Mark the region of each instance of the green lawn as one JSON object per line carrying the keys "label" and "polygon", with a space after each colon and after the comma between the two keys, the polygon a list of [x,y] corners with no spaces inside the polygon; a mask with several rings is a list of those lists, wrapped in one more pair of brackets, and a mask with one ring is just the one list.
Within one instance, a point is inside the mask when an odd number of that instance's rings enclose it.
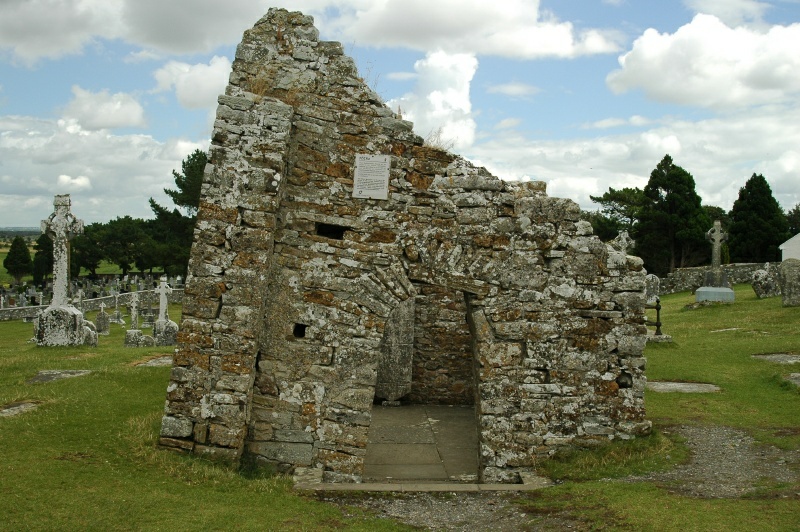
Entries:
{"label": "green lawn", "polygon": [[[123,348],[124,330],[113,323],[111,336],[101,336],[98,347],[41,348],[26,342],[32,335],[31,323],[0,321],[0,405],[22,400],[39,402],[37,410],[0,420],[0,530],[305,530],[392,530],[405,529],[391,522],[356,516],[344,517],[340,509],[293,494],[288,479],[251,472],[244,474],[194,458],[155,448],[170,367],[135,367],[134,363],[160,354],[171,354],[171,348],[160,347],[137,349]],[[89,369],[90,375],[41,384],[25,384],[42,369]],[[180,307],[172,306],[169,316],[180,317]]]}
{"label": "green lawn", "polygon": [[[345,515],[338,507],[295,494],[286,479],[257,472],[241,472],[155,448],[170,368],[134,367],[135,362],[172,351],[168,348],[125,349],[123,345],[124,330],[115,324],[97,348],[39,348],[27,341],[32,335],[31,323],[0,322],[0,405],[22,400],[39,401],[38,410],[0,420],[0,530],[131,530],[201,529],[206,530],[394,530],[407,528],[350,510]],[[797,530],[800,516],[800,486],[765,486],[759,495],[741,499],[698,499],[675,495],[653,484],[610,482],[606,478],[668,467],[688,456],[682,443],[665,435],[664,429],[676,424],[717,424],[743,428],[760,441],[789,449],[800,449],[800,391],[781,379],[799,368],[755,360],[751,354],[800,351],[800,308],[782,308],[780,298],[757,300],[749,286],[737,286],[735,304],[684,310],[694,297],[685,293],[663,297],[663,331],[676,339],[673,344],[651,344],[646,348],[648,379],[710,382],[723,387],[719,394],[646,394],[648,414],[655,427],[654,436],[592,452],[582,452],[547,468],[562,484],[518,497],[519,506],[532,515],[558,513],[579,521],[588,530]],[[25,384],[41,369],[90,369],[91,375],[43,384]],[[180,316],[180,307],[172,307],[169,315]]]}

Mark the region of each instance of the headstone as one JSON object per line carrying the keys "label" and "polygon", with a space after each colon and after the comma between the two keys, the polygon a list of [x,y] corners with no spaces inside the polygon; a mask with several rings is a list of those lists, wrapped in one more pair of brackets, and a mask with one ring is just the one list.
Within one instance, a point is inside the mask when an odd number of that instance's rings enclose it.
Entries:
{"label": "headstone", "polygon": [[645,295],[647,304],[655,304],[660,294],[660,279],[657,275],[653,274],[647,274],[645,281]]}
{"label": "headstone", "polygon": [[130,303],[130,313],[131,321],[130,330],[139,330],[138,308],[139,302],[138,297],[138,293],[134,292],[131,296]]}
{"label": "headstone", "polygon": [[712,265],[710,270],[706,272],[704,286],[698,288],[695,294],[697,302],[733,302],[735,298],[733,290],[731,289],[725,273],[721,267],[721,247],[723,242],[727,240],[728,234],[722,230],[720,220],[715,220],[714,225],[706,234],[706,239],[712,243]]}
{"label": "headstone", "polygon": [[159,296],[159,315],[153,327],[153,335],[156,345],[163,346],[172,345],[176,345],[177,341],[178,325],[169,319],[168,314],[168,296],[172,293],[172,289],[169,285],[165,276],[161,276],[159,286],[155,289],[155,293]]}
{"label": "headstone", "polygon": [[766,263],[764,269],[755,271],[751,280],[751,285],[757,297],[760,299],[779,296],[781,295],[780,283],[777,275],[774,269],[770,267],[770,263]]}
{"label": "headstone", "polygon": [[110,332],[110,318],[109,314],[105,312],[105,304],[101,302],[99,311],[96,316],[95,321],[96,328],[99,335],[108,335]]}
{"label": "headstone", "polygon": [[151,347],[155,345],[155,342],[153,337],[149,335],[144,335],[141,330],[135,329],[130,329],[126,331],[124,347],[136,348],[139,347]]}
{"label": "headstone", "polygon": [[800,259],[787,259],[781,262],[780,271],[780,285],[784,307],[791,307],[800,306]]}
{"label": "headstone", "polygon": [[53,297],[48,307],[38,313],[35,328],[35,338],[38,346],[96,345],[97,337],[93,324],[83,319],[83,314],[70,303],[68,290],[69,284],[69,240],[83,231],[83,222],[75,217],[70,211],[71,202],[69,195],[55,195],[54,212],[47,220],[42,221],[41,228],[53,241]]}
{"label": "headstone", "polygon": [[154,325],[155,317],[152,305],[153,292],[149,290],[146,290],[142,292],[141,291],[142,297],[141,319],[140,328],[152,328]]}
{"label": "headstone", "polygon": [[125,322],[123,318],[119,309],[119,292],[115,290],[113,295],[114,299],[114,305],[115,309],[113,313],[111,314],[110,318],[110,322],[116,324],[125,325]]}

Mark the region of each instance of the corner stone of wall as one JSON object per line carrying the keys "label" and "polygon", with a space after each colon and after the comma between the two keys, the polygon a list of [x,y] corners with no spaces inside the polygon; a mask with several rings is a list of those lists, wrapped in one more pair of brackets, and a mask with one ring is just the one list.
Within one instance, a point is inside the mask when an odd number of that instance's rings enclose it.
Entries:
{"label": "corner stone of wall", "polygon": [[[456,155],[429,147],[366,86],[339,43],[320,42],[311,17],[274,8],[242,37],[225,94],[220,97],[194,237],[180,329],[161,430],[161,445],[235,461],[245,452],[284,471],[310,467],[322,470],[327,481],[360,481],[376,393],[424,402],[475,405],[480,442],[480,476],[483,481],[513,482],[562,447],[644,435],[651,429],[644,412],[644,272],[641,259],[613,250],[594,237],[576,202],[548,197],[544,182],[507,183]],[[355,155],[384,155],[390,158],[388,200],[353,198]]]}

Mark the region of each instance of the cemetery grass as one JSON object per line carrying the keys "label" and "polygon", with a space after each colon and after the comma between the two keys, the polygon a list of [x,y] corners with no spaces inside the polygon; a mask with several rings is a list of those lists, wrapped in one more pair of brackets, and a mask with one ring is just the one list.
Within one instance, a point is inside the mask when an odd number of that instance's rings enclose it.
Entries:
{"label": "cemetery grass", "polygon": [[[12,417],[0,417],[0,530],[165,530],[196,529],[219,530],[407,530],[394,522],[375,519],[354,508],[345,510],[294,494],[289,479],[255,469],[245,471],[156,448],[170,367],[136,367],[137,362],[172,353],[171,347],[123,348],[124,329],[113,323],[110,336],[100,336],[98,347],[41,348],[27,341],[33,334],[30,322],[0,322],[0,405],[25,401],[38,403],[37,409]],[[40,369],[92,370],[90,375],[37,384],[26,384]],[[170,316],[180,316],[180,306],[170,306]]]}
{"label": "cemetery grass", "polygon": [[[112,325],[112,336],[101,337],[99,348],[39,348],[24,341],[33,333],[29,323],[5,322],[0,323],[0,404],[26,400],[39,402],[38,410],[10,418],[0,418],[0,516],[0,529],[165,529],[169,527],[220,529],[317,529],[384,530],[403,529],[401,525],[369,517],[369,510],[323,503],[293,494],[288,480],[262,471],[241,471],[155,448],[169,367],[134,367],[134,362],[171,352],[170,348],[124,349],[122,328]],[[671,491],[670,486],[651,482],[627,482],[624,477],[668,469],[689,459],[688,449],[672,429],[677,425],[728,426],[745,430],[759,442],[790,450],[800,448],[800,391],[782,379],[796,369],[751,358],[753,354],[800,351],[800,308],[782,308],[780,298],[756,300],[749,285],[736,287],[736,303],[685,310],[695,300],[690,293],[662,297],[664,332],[675,337],[673,344],[649,344],[646,350],[648,379],[715,383],[723,389],[717,394],[646,393],[647,417],[654,422],[654,436],[611,445],[595,451],[581,451],[541,465],[539,472],[557,480],[558,486],[517,496],[517,504],[535,524],[540,517],[562,519],[577,529],[710,530],[795,530],[800,509],[800,486],[763,481],[758,492],[739,499],[696,498]],[[91,369],[91,375],[31,386],[24,382],[42,369]],[[170,309],[170,315],[179,317],[180,307]]]}
{"label": "cemetery grass", "polygon": [[797,365],[781,365],[752,358],[755,354],[789,353],[800,354],[800,308],[784,308],[780,297],[761,300],[756,298],[750,285],[735,286],[736,302],[728,305],[717,304],[693,309],[685,308],[695,302],[691,293],[672,294],[662,298],[663,333],[673,335],[674,343],[649,343],[646,349],[648,381],[669,381],[711,383],[720,386],[721,392],[711,394],[646,392],[647,413],[654,426],[653,436],[631,442],[618,443],[595,451],[570,453],[542,466],[539,472],[562,483],[557,486],[525,496],[519,502],[530,515],[557,515],[569,518],[590,529],[701,530],[796,530],[800,513],[800,484],[789,485],[763,480],[758,491],[740,499],[699,498],[672,492],[670,486],[653,483],[619,481],[628,475],[638,475],[644,470],[659,471],[688,460],[689,454],[681,439],[671,429],[677,425],[726,426],[744,430],[761,445],[770,445],[786,450],[800,450],[800,389],[784,380],[788,374],[800,370]]}

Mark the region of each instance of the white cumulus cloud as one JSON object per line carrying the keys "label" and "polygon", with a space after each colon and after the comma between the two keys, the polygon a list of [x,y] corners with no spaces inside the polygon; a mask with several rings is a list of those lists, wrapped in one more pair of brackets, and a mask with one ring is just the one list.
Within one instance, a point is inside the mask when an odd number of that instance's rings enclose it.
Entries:
{"label": "white cumulus cloud", "polygon": [[[171,201],[163,192],[163,188],[174,186],[171,170],[180,170],[181,161],[195,149],[207,149],[208,145],[177,139],[161,143],[146,135],[114,135],[105,130],[85,130],[73,120],[51,120],[6,116],[0,118],[0,157],[3,175],[0,193],[0,209],[13,206],[17,213],[14,219],[5,221],[7,225],[35,226],[52,212],[53,197],[57,194],[71,193],[73,201],[73,212],[88,223],[105,222],[118,215],[149,218],[153,215],[146,200],[151,196],[162,205],[172,205]],[[40,209],[17,209],[24,202]]]}
{"label": "white cumulus cloud", "polygon": [[196,64],[192,65],[176,61],[171,61],[153,73],[158,85],[154,92],[174,90],[179,103],[184,107],[190,109],[215,107],[219,95],[223,93],[227,84],[231,68],[230,60],[226,57],[214,56],[208,64]]}
{"label": "white cumulus cloud", "polygon": [[428,54],[424,59],[415,62],[417,82],[413,91],[386,103],[393,109],[400,109],[404,118],[415,123],[415,132],[424,137],[437,132],[444,143],[453,143],[454,148],[463,148],[474,143],[476,124],[472,116],[470,93],[470,85],[478,66],[478,60],[471,54],[451,54],[440,51]]}
{"label": "white cumulus cloud", "polygon": [[57,184],[59,188],[68,191],[72,191],[84,189],[92,189],[91,180],[86,176],[82,176],[72,177],[68,175],[62,174],[57,177]]}
{"label": "white cumulus cloud", "polygon": [[[548,57],[571,57],[619,51],[621,39],[619,32],[595,28],[577,29],[572,23],[558,20],[555,16],[542,10],[538,0],[496,0],[489,2],[482,0],[388,0],[377,2],[357,1],[337,2],[299,1],[298,9],[310,8],[323,31],[345,41],[374,46],[398,46],[422,51],[441,50],[451,53],[466,53],[530,59]],[[324,7],[337,6],[335,18]]]}
{"label": "white cumulus cloud", "polygon": [[772,26],[766,32],[743,27],[731,28],[712,15],[696,15],[691,22],[672,34],[664,33],[649,28],[634,43],[632,49],[619,58],[621,68],[608,75],[607,84],[616,94],[640,88],[653,100],[719,109],[728,109],[763,104],[770,104],[795,98],[800,92],[800,54],[797,47],[800,42],[800,24],[785,26]]}
{"label": "white cumulus cloud", "polygon": [[698,13],[714,15],[730,26],[737,26],[749,21],[756,22],[760,21],[765,13],[770,7],[768,3],[755,0],[685,0],[686,6]]}
{"label": "white cumulus cloud", "polygon": [[77,85],[72,87],[73,98],[66,107],[63,113],[65,117],[76,120],[84,130],[94,130],[145,126],[144,111],[142,107],[134,97],[125,93],[110,94],[106,89],[97,93],[82,89]]}
{"label": "white cumulus cloud", "polygon": [[488,88],[486,92],[500,94],[516,98],[530,96],[540,92],[540,89],[533,85],[517,82],[509,82],[509,83],[493,85]]}

